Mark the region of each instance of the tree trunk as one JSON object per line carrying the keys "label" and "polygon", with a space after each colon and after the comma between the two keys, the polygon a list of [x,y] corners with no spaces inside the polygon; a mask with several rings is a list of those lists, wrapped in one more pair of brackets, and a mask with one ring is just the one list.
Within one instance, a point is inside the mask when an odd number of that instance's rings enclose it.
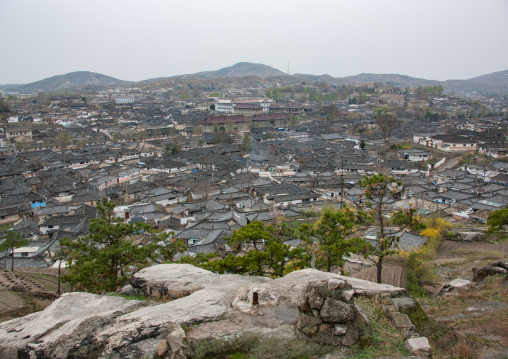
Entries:
{"label": "tree trunk", "polygon": [[384,221],[382,211],[382,207],[383,201],[381,197],[377,211],[378,213],[378,219],[380,223],[380,238],[384,238]]}
{"label": "tree trunk", "polygon": [[60,258],[58,269],[58,285],[57,292],[60,296],[61,286],[61,261],[62,261]]}
{"label": "tree trunk", "polygon": [[12,258],[11,263],[11,272],[14,272],[14,247],[12,247],[11,250],[11,254]]}
{"label": "tree trunk", "polygon": [[382,268],[383,256],[380,256],[376,264],[377,272],[377,283],[381,284],[382,282]]}

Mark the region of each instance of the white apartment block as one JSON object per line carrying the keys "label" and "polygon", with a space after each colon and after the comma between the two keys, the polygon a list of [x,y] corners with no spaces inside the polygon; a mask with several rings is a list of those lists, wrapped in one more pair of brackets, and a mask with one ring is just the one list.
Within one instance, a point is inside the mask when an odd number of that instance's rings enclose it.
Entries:
{"label": "white apartment block", "polygon": [[229,114],[233,114],[234,112],[234,108],[236,104],[234,101],[230,100],[219,100],[215,105],[215,109],[217,112]]}
{"label": "white apartment block", "polygon": [[215,106],[215,110],[220,113],[231,114],[235,113],[234,109],[237,103],[241,103],[256,104],[262,107],[262,113],[268,113],[271,101],[264,99],[243,99],[241,100],[220,100],[216,102]]}
{"label": "white apartment block", "polygon": [[115,104],[131,104],[135,102],[135,97],[133,96],[119,96],[121,97],[116,97],[114,98]]}

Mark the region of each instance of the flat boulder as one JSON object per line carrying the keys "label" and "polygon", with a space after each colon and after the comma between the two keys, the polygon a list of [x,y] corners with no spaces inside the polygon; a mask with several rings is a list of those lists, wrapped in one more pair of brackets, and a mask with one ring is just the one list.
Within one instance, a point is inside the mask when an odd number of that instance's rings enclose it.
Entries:
{"label": "flat boulder", "polygon": [[[237,275],[219,275],[187,264],[163,264],[144,269],[133,276],[127,289],[132,294],[142,294],[148,298],[163,298],[164,302],[128,300],[118,297],[81,293],[69,293],[63,295],[43,311],[0,324],[0,358],[87,358],[131,359],[147,357],[220,357],[246,348],[255,357],[272,357],[274,353],[266,352],[274,349],[291,352],[294,357],[324,355],[331,350],[325,343],[351,345],[361,337],[361,332],[368,331],[368,322],[354,304],[354,295],[375,295],[379,292],[394,298],[406,294],[404,289],[309,269],[293,272],[281,278],[254,277]],[[320,284],[309,306],[308,318],[298,313],[301,295],[311,282]],[[325,346],[304,336],[297,335],[295,328],[299,321],[307,324],[310,331],[317,325],[324,340]],[[323,317],[315,318],[313,311],[322,311]]]}
{"label": "flat boulder", "polygon": [[188,264],[163,264],[143,269],[131,277],[130,282],[130,287],[124,290],[132,290],[136,293],[149,297],[167,297],[170,299],[176,299],[188,296],[194,292],[202,289],[206,287],[219,286],[226,286],[232,283],[250,283],[254,282],[261,283],[269,282],[271,278],[261,277],[249,277],[238,275],[218,275],[204,269]]}
{"label": "flat boulder", "polygon": [[432,355],[432,350],[427,338],[425,337],[420,337],[418,338],[411,338],[406,340],[405,344],[405,348],[414,355],[422,357],[425,357],[430,358]]}
{"label": "flat boulder", "polygon": [[78,353],[82,351],[93,351],[96,344],[100,346],[98,342],[91,338],[98,327],[111,325],[117,317],[136,310],[146,306],[147,302],[130,300],[118,297],[97,295],[86,293],[65,293],[43,311],[35,313],[0,324],[0,358],[14,358],[21,357],[25,354],[32,353],[37,357],[42,356],[54,358],[66,358],[72,355],[79,357]]}
{"label": "flat boulder", "polygon": [[438,291],[438,295],[443,295],[447,293],[456,293],[465,290],[472,288],[473,282],[470,281],[465,279],[459,278],[457,278],[443,285],[439,292]]}

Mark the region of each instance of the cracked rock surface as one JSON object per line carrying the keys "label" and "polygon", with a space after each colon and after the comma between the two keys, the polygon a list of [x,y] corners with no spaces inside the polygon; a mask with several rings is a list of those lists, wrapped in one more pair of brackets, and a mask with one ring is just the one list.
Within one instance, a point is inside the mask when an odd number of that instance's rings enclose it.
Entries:
{"label": "cracked rock surface", "polygon": [[[293,272],[281,278],[275,279],[234,275],[219,275],[186,264],[163,264],[141,270],[131,280],[131,284],[122,290],[155,297],[164,296],[175,299],[164,304],[77,292],[64,294],[43,311],[35,313],[0,324],[0,358],[140,358],[157,356],[157,352],[172,352],[168,348],[173,343],[181,341],[183,346],[191,346],[205,356],[213,357],[220,348],[212,343],[232,343],[243,339],[262,343],[266,341],[297,343],[296,326],[299,313],[298,307],[302,293],[312,281],[323,283],[326,291],[340,292],[340,296],[317,299],[313,304],[326,314],[330,332],[334,332],[335,338],[349,338],[348,330],[339,322],[361,317],[352,303],[354,293],[373,294],[383,292],[393,297],[406,295],[404,289],[309,269]],[[332,300],[340,300],[343,304],[338,312]]]}

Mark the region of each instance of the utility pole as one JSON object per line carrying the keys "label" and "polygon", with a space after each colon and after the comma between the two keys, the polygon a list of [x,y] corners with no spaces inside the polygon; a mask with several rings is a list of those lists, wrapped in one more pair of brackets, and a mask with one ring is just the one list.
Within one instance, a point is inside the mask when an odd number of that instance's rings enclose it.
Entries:
{"label": "utility pole", "polygon": [[340,210],[344,209],[343,208],[343,201],[344,183],[344,172],[343,174],[344,168],[344,160],[345,159],[341,158],[341,175],[340,173],[341,179],[341,185],[340,202]]}

